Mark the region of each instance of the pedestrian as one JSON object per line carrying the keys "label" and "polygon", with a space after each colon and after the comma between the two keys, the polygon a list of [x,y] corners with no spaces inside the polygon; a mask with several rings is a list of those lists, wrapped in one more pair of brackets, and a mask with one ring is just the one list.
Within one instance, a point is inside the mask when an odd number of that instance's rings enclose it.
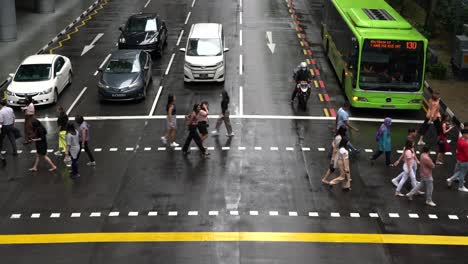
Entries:
{"label": "pedestrian", "polygon": [[465,176],[468,171],[468,129],[462,129],[459,138],[457,142],[457,161],[456,168],[454,173],[451,177],[447,179],[447,183],[450,188],[452,182],[456,179],[458,179],[458,186],[459,184],[458,190],[462,192],[468,192],[468,188],[464,187],[464,182]]}
{"label": "pedestrian", "polygon": [[437,91],[433,91],[432,95],[428,102],[428,110],[426,114],[426,117],[424,121],[419,130],[420,138],[418,142],[418,145],[423,145],[427,144],[423,141],[423,138],[427,131],[430,125],[432,124],[436,127],[436,131],[439,131],[440,123],[440,93]]}
{"label": "pedestrian", "polygon": [[[350,129],[351,129],[357,132],[360,130],[358,129],[352,125],[349,121],[350,113],[349,115],[350,106],[349,102],[346,101],[343,105],[343,106],[339,108],[335,121],[335,127],[337,131],[339,127],[344,126],[347,128],[347,138],[350,139]],[[356,148],[348,141],[349,146],[348,146],[350,150],[354,153],[359,153],[360,151],[361,150]]]}
{"label": "pedestrian", "polygon": [[34,135],[30,140],[36,143],[36,152],[35,161],[33,167],[28,170],[34,172],[38,171],[37,167],[40,160],[40,159],[44,159],[49,165],[50,167],[49,171],[55,171],[57,168],[50,158],[47,155],[47,137],[46,139],[47,132],[45,128],[40,122],[39,120],[35,119],[34,118],[31,122],[32,127]]}
{"label": "pedestrian", "polygon": [[449,151],[450,147],[447,134],[453,129],[453,125],[452,127],[449,122],[449,118],[448,114],[443,114],[442,117],[441,122],[440,129],[437,142],[438,148],[437,158],[436,161],[436,165],[444,165],[443,161],[445,153]]}
{"label": "pedestrian", "polygon": [[198,126],[198,122],[197,117],[200,110],[200,105],[198,104],[194,104],[192,113],[187,116],[186,119],[186,125],[187,123],[189,133],[183,146],[182,151],[184,155],[186,155],[190,153],[189,148],[191,141],[194,140],[198,147],[200,151],[202,157],[207,158],[208,154],[209,155],[206,151],[206,149],[203,145],[202,141],[199,135],[197,130]]}
{"label": "pedestrian", "polygon": [[78,172],[78,161],[80,153],[80,145],[79,134],[75,127],[72,123],[68,123],[66,126],[66,149],[65,154],[67,159],[71,159],[71,167],[72,171],[71,174],[71,178],[74,179],[79,178],[80,176]]}
{"label": "pedestrian", "polygon": [[335,185],[341,182],[342,184],[342,189],[345,190],[351,190],[351,178],[350,174],[349,157],[349,150],[348,152],[349,144],[348,139],[349,138],[345,137],[341,139],[338,149],[339,147],[338,154],[338,167],[340,171],[340,175],[329,183],[331,187],[332,186]]}
{"label": "pedestrian", "polygon": [[83,148],[88,155],[89,161],[87,164],[89,166],[95,166],[96,164],[94,157],[90,148],[89,147],[90,133],[89,131],[90,127],[88,123],[84,120],[83,116],[79,115],[75,117],[75,120],[78,125],[78,129],[79,137],[81,143],[80,148],[80,153]]}
{"label": "pedestrian", "polygon": [[338,167],[338,152],[340,143],[343,138],[346,137],[346,128],[345,126],[341,126],[337,131],[332,142],[332,149],[330,161],[328,170],[326,172],[323,176],[322,179],[322,183],[325,184],[329,184],[329,183],[328,179],[331,174],[335,172],[335,171]]}
{"label": "pedestrian", "polygon": [[378,149],[375,153],[375,154],[370,157],[370,160],[373,161],[377,159],[382,153],[385,153],[385,162],[386,166],[391,166],[391,146],[392,148],[391,141],[391,132],[390,128],[392,121],[393,120],[389,117],[384,118],[384,122],[379,128],[376,135],[376,139],[378,142]]}
{"label": "pedestrian", "polygon": [[209,127],[208,121],[208,117],[209,111],[208,102],[204,101],[200,103],[200,109],[197,115],[198,125],[198,130],[201,136],[201,140],[204,141],[208,136],[208,125]]}
{"label": "pedestrian", "polygon": [[28,144],[32,142],[32,137],[34,137],[34,134],[32,126],[32,120],[34,119],[35,113],[35,108],[33,99],[31,96],[27,96],[26,99],[26,106],[21,108],[23,110],[25,119],[24,130],[24,144]]}
{"label": "pedestrian", "polygon": [[175,142],[177,125],[176,112],[176,106],[175,104],[176,100],[176,96],[169,94],[168,97],[168,101],[166,107],[166,130],[165,134],[162,138],[161,136],[162,143],[166,145],[168,142],[168,138],[169,140],[171,148],[172,147],[177,147],[180,145],[179,144]]}
{"label": "pedestrian", "polygon": [[57,108],[58,118],[57,116],[58,136],[58,149],[54,154],[57,156],[62,156],[64,152],[65,154],[67,144],[66,143],[67,126],[68,124],[69,119],[67,114],[62,106],[58,106]]}
{"label": "pedestrian", "polygon": [[406,195],[409,200],[412,200],[414,195],[418,192],[425,186],[426,201],[426,205],[432,206],[436,206],[432,199],[433,187],[433,183],[432,170],[436,167],[429,155],[429,150],[430,150],[428,146],[424,146],[422,149],[422,153],[420,156],[420,164],[421,170],[420,168],[421,181],[408,193]]}
{"label": "pedestrian", "polygon": [[[407,140],[409,140],[415,142],[415,141],[417,134],[417,130],[413,128],[409,128],[411,129],[408,129],[408,133],[406,139]],[[391,180],[394,186],[397,187],[399,182],[405,173],[406,172],[401,172],[399,175]],[[404,159],[404,153],[403,151],[398,160],[391,164],[392,167],[398,166],[399,162]],[[416,176],[417,168],[417,162],[419,162],[418,159],[416,163],[414,163],[413,168],[414,173]],[[414,149],[413,147],[413,151],[415,151]]]}
{"label": "pedestrian", "polygon": [[216,136],[219,134],[219,129],[222,123],[224,122],[227,132],[226,136],[230,137],[234,136],[234,133],[232,132],[232,128],[230,120],[230,113],[228,109],[230,98],[227,92],[224,89],[221,95],[222,98],[221,103],[221,114],[219,118],[217,120],[215,128],[212,132],[213,135]]}
{"label": "pedestrian", "polygon": [[407,140],[405,144],[404,152],[404,157],[403,172],[404,172],[403,176],[399,182],[395,192],[395,196],[404,196],[401,192],[401,190],[403,186],[409,178],[410,178],[412,186],[414,189],[417,185],[416,177],[415,175],[413,167],[416,162],[416,155],[414,149],[414,142],[409,140]]}
{"label": "pedestrian", "polygon": [[3,149],[3,142],[5,137],[8,137],[12,148],[12,153],[15,157],[17,154],[16,136],[15,134],[19,132],[15,126],[15,115],[13,110],[11,107],[7,106],[6,101],[1,100],[0,103],[0,153]]}

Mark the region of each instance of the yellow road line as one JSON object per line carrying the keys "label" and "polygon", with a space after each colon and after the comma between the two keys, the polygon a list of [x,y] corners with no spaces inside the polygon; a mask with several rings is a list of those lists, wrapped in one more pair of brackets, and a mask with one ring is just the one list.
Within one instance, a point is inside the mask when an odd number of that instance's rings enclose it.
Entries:
{"label": "yellow road line", "polygon": [[310,69],[310,72],[312,76],[315,76],[315,73],[313,69]]}
{"label": "yellow road line", "polygon": [[320,101],[323,102],[324,100],[323,96],[320,92],[318,95]]}
{"label": "yellow road line", "polygon": [[101,243],[124,242],[290,242],[313,243],[328,243],[379,244],[404,244],[427,245],[461,245],[468,246],[468,237],[464,236],[413,235],[407,234],[374,234],[352,233],[296,233],[274,232],[144,232],[130,232],[128,233],[77,233],[55,234],[10,235],[0,235],[0,244],[48,244],[71,243]]}
{"label": "yellow road line", "polygon": [[307,55],[307,52],[304,48],[303,51],[304,55]]}
{"label": "yellow road line", "polygon": [[327,108],[324,108],[323,110],[326,117],[329,117],[330,116],[329,112]]}
{"label": "yellow road line", "polygon": [[[318,80],[314,80],[314,85],[316,89],[317,87],[318,89],[319,85],[317,81]],[[311,72],[313,72],[312,69]]]}
{"label": "yellow road line", "polygon": [[306,63],[308,64],[312,64],[311,63],[310,59],[306,59]]}

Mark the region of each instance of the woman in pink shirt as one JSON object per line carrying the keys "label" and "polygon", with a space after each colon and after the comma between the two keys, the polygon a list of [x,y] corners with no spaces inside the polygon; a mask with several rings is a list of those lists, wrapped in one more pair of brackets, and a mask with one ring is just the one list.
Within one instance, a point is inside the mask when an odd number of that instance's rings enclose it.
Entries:
{"label": "woman in pink shirt", "polygon": [[425,146],[422,149],[422,153],[420,157],[420,170],[421,180],[419,184],[415,187],[408,193],[406,195],[409,200],[412,200],[414,194],[418,191],[425,186],[426,190],[425,189],[426,199],[426,204],[430,206],[436,206],[436,204],[432,201],[433,185],[432,171],[435,165],[429,155],[429,147]]}
{"label": "woman in pink shirt", "polygon": [[197,115],[198,124],[198,128],[199,132],[201,135],[201,140],[204,141],[208,136],[208,112],[209,114],[208,106],[208,102],[204,101],[202,101],[200,106],[200,110]]}
{"label": "woman in pink shirt", "polygon": [[400,181],[397,187],[395,194],[395,196],[404,196],[401,192],[401,190],[403,186],[410,177],[411,183],[413,188],[417,186],[417,183],[415,173],[413,169],[413,167],[416,161],[416,158],[414,150],[414,142],[411,140],[407,140],[405,144],[404,153],[403,151],[404,157],[403,172],[404,172],[403,176]]}

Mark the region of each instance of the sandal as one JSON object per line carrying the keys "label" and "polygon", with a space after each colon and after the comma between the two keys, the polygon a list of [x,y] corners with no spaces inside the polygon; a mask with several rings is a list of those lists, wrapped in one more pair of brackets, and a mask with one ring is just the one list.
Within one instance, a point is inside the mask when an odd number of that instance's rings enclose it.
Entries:
{"label": "sandal", "polygon": [[57,167],[52,167],[54,168],[50,168],[49,171],[50,172],[56,171]]}
{"label": "sandal", "polygon": [[33,172],[37,172],[37,169],[35,168],[30,168],[29,171]]}

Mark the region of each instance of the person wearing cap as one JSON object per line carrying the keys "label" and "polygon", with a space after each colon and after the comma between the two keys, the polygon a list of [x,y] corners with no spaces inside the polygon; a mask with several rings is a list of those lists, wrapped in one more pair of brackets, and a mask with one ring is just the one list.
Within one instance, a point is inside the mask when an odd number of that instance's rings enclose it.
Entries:
{"label": "person wearing cap", "polygon": [[454,174],[449,178],[447,179],[447,183],[449,187],[450,187],[455,179],[458,179],[458,183],[459,185],[458,190],[462,192],[468,192],[468,188],[464,187],[464,180],[465,176],[468,171],[468,129],[462,129],[459,138],[457,142],[457,162]]}

